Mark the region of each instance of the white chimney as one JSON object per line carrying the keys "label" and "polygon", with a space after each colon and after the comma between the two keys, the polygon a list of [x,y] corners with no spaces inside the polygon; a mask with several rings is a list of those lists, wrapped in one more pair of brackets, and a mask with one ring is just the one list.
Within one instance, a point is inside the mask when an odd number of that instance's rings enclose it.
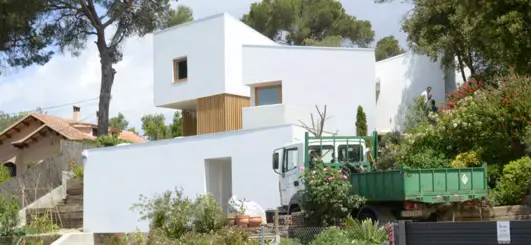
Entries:
{"label": "white chimney", "polygon": [[77,122],[79,121],[80,107],[76,106],[73,106],[73,120]]}

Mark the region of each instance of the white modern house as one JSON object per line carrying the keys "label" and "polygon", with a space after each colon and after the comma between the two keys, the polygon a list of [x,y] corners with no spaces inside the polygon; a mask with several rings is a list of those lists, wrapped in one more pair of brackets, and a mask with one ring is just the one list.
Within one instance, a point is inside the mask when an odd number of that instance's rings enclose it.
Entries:
{"label": "white modern house", "polygon": [[[90,232],[129,232],[139,228],[143,231],[148,230],[148,221],[139,221],[139,214],[130,210],[132,204],[137,203],[140,194],[149,196],[179,187],[189,196],[211,192],[219,202],[225,205],[232,195],[255,201],[265,209],[277,207],[280,203],[278,175],[272,171],[271,164],[273,150],[303,138],[305,130],[300,123],[310,124],[310,113],[315,113],[315,106],[327,106],[329,118],[325,127],[325,131],[346,135],[355,134],[356,108],[360,105],[365,109],[369,129],[398,128],[397,115],[405,113],[399,109],[413,96],[418,96],[428,85],[433,87],[435,100],[442,101],[448,84],[456,82],[445,77],[438,64],[416,55],[409,54],[376,63],[373,49],[280,46],[228,14],[224,13],[167,29],[154,34],[154,100],[155,106],[183,110],[183,138],[92,150],[87,153],[84,182],[84,230]],[[411,69],[411,59],[416,61]]]}

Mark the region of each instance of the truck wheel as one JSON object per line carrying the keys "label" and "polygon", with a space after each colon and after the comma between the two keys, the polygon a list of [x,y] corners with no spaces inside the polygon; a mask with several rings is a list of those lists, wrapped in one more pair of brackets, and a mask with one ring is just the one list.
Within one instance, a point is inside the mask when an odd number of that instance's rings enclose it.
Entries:
{"label": "truck wheel", "polygon": [[291,213],[299,212],[301,211],[300,207],[297,205],[291,205],[289,208],[289,215],[293,214]]}
{"label": "truck wheel", "polygon": [[361,221],[363,221],[367,219],[371,219],[372,223],[373,222],[377,221],[377,219],[376,215],[373,210],[372,210],[368,208],[362,208],[364,209],[360,210],[357,216],[357,219]]}
{"label": "truck wheel", "polygon": [[357,219],[361,221],[368,219],[369,219],[373,222],[377,221],[382,224],[387,222],[391,222],[396,220],[395,216],[392,214],[390,209],[386,207],[376,207],[372,206],[374,207],[365,207],[361,209],[357,216]]}

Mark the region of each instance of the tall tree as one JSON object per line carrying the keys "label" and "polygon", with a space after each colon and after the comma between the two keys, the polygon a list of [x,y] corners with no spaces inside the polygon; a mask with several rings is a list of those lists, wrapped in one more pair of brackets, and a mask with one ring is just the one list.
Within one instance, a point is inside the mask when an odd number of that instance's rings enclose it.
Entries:
{"label": "tall tree", "polygon": [[167,126],[165,122],[165,117],[163,113],[153,114],[149,114],[145,115],[141,118],[142,124],[142,129],[144,132],[144,136],[146,136],[151,140],[159,140],[173,138],[182,136],[182,119],[180,111],[176,111],[173,116],[172,122]]}
{"label": "tall tree", "polygon": [[356,124],[356,135],[359,136],[367,136],[368,132],[368,128],[366,119],[366,115],[364,111],[362,106],[360,104],[357,109],[356,121],[355,126]]}
{"label": "tall tree", "polygon": [[16,122],[25,116],[27,115],[23,113],[15,115],[11,115],[0,111],[0,132],[2,132]]}
{"label": "tall tree", "polygon": [[473,75],[476,73],[477,62],[472,59],[474,52],[473,46],[467,40],[463,19],[455,18],[457,8],[458,0],[450,0],[446,1],[442,0],[415,0],[413,12],[404,20],[402,28],[408,35],[408,41],[409,45],[414,51],[425,54],[435,60],[440,59],[443,66],[448,67],[454,67],[460,70],[464,80],[466,80],[464,69],[468,67]]}
{"label": "tall tree", "polygon": [[178,137],[182,136],[182,119],[181,112],[179,111],[175,111],[173,118],[173,120],[169,127],[170,127],[171,135],[173,137]]}
{"label": "tall tree", "polygon": [[242,21],[256,30],[275,41],[291,45],[323,45],[338,46],[342,44],[347,46],[368,47],[370,43],[374,40],[374,32],[369,21],[359,20],[355,17],[347,14],[339,1],[333,0],[264,0],[258,3],[253,3],[248,13],[243,16]]}
{"label": "tall tree", "polygon": [[107,135],[108,131],[109,109],[112,88],[116,72],[113,66],[121,60],[123,56],[122,47],[125,40],[133,36],[143,36],[165,26],[171,20],[169,0],[47,0],[47,9],[54,18],[53,20],[56,40],[61,52],[68,51],[77,56],[86,46],[88,40],[94,36],[100,58],[101,70],[101,82],[98,115],[98,135]]}
{"label": "tall tree", "polygon": [[388,36],[384,37],[377,42],[376,45],[375,51],[376,61],[378,61],[392,57],[400,54],[405,53],[405,50],[400,47],[399,42],[393,35]]}
{"label": "tall tree", "polygon": [[52,25],[38,20],[46,17],[46,4],[45,0],[0,0],[0,21],[1,25],[0,32],[0,68],[14,67],[18,66],[25,67],[35,63],[41,65],[49,61],[53,52],[44,48],[52,43],[53,39]]}
{"label": "tall tree", "polygon": [[193,21],[193,13],[192,9],[186,6],[180,5],[179,5],[176,10],[170,9],[169,12],[170,17],[169,21],[165,24],[165,27],[169,27],[177,25],[188,22]]}
{"label": "tall tree", "polygon": [[171,137],[171,132],[169,128],[165,122],[165,118],[164,114],[160,113],[161,114],[151,114],[145,115],[141,118],[142,124],[142,129],[144,132],[144,136],[147,136],[150,141],[160,140],[163,139],[167,139]]}
{"label": "tall tree", "polygon": [[132,128],[129,128],[126,130],[134,133],[137,135],[141,135],[140,134],[136,129],[135,127],[130,127]]}
{"label": "tall tree", "polygon": [[45,114],[47,114],[48,113],[41,108],[39,106],[36,110],[17,113],[16,114],[10,113],[6,113],[2,111],[0,111],[0,133],[4,131],[4,130],[12,125],[19,120],[31,113],[34,112]]}
{"label": "tall tree", "polygon": [[120,130],[124,130],[128,127],[129,123],[125,118],[123,114],[122,113],[118,113],[118,114],[116,117],[110,118],[109,123],[109,127],[114,128]]}
{"label": "tall tree", "polygon": [[[470,69],[471,75],[477,77],[487,77],[506,73],[511,66],[518,74],[531,75],[531,41],[526,34],[531,31],[531,19],[528,15],[528,11],[531,7],[531,1],[525,0],[521,1],[507,0],[492,1],[482,0],[461,1],[457,0],[412,0],[414,8],[403,23],[403,28],[408,35],[409,45],[416,51],[426,54],[435,59],[440,58],[443,64],[449,66],[453,65],[463,73],[464,68]],[[376,2],[390,2],[394,0],[376,0]]]}

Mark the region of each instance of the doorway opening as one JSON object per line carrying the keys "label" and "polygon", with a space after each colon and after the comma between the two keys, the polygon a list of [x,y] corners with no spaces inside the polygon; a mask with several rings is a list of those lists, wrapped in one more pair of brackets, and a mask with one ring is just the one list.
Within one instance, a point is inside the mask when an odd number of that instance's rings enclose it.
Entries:
{"label": "doorway opening", "polygon": [[223,158],[204,159],[205,165],[206,191],[212,194],[215,199],[222,207],[224,211],[228,212],[228,202],[232,195],[232,160],[230,157]]}

